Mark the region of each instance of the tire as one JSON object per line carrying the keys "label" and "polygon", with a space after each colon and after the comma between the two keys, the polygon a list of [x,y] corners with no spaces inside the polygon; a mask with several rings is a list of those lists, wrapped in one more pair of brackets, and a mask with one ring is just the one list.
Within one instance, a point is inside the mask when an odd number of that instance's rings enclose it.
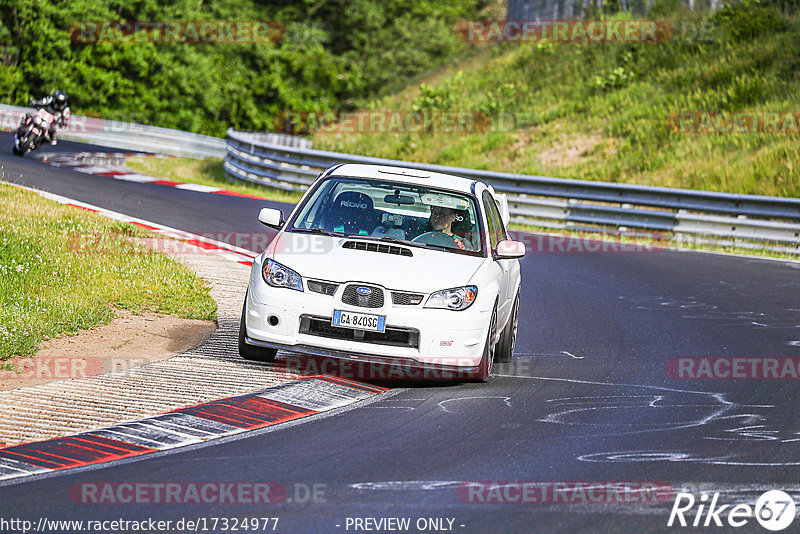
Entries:
{"label": "tire", "polygon": [[246,334],[246,308],[247,296],[246,294],[241,316],[238,339],[238,350],[241,357],[247,360],[265,362],[274,362],[278,350],[269,348],[255,346],[247,344],[245,340]]}
{"label": "tire", "polygon": [[25,141],[20,144],[20,148],[19,153],[23,156],[29,152],[33,151],[36,147],[35,142],[37,138],[29,136]]}
{"label": "tire", "polygon": [[14,155],[21,156],[23,156],[22,155],[17,148],[16,145],[12,147],[12,151]]}
{"label": "tire", "polygon": [[497,318],[497,308],[495,305],[492,316],[484,348],[483,354],[476,376],[476,381],[483,382],[487,382],[492,370],[494,360],[495,346],[492,342],[496,334]]}
{"label": "tire", "polygon": [[511,315],[502,333],[495,352],[495,361],[499,363],[510,363],[513,359],[513,354],[516,343],[519,316],[520,292],[518,291],[512,309]]}

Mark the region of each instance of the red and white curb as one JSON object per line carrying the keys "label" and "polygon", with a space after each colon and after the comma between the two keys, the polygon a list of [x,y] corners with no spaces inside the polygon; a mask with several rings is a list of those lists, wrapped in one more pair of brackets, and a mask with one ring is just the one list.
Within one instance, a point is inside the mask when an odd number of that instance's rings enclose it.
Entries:
{"label": "red and white curb", "polygon": [[220,194],[224,195],[263,200],[268,200],[264,197],[256,196],[216,187],[192,183],[176,182],[138,173],[108,167],[98,164],[104,160],[115,159],[125,159],[131,157],[172,157],[167,155],[142,153],[120,152],[80,152],[78,153],[46,153],[34,154],[33,157],[51,166],[68,169],[83,173],[106,177],[119,180],[160,185],[198,192]]}
{"label": "red and white curb", "polygon": [[23,444],[0,450],[0,481],[114,461],[200,443],[222,437],[271,426],[325,412],[381,394],[386,388],[337,377],[325,376],[309,376],[243,395],[182,408],[165,414],[64,437]]}
{"label": "red and white curb", "polygon": [[126,215],[110,210],[37,189],[8,182],[0,182],[35,193],[44,198],[99,214],[105,217],[141,227],[163,237],[175,239],[183,242],[190,247],[206,251],[247,266],[251,266],[257,254],[249,250],[202,236]]}

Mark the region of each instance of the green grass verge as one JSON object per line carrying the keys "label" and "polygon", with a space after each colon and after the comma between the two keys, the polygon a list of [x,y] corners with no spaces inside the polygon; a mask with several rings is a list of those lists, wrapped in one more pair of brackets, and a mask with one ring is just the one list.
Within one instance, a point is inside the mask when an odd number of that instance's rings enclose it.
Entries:
{"label": "green grass verge", "polygon": [[[422,84],[365,104],[365,109],[409,111],[469,111],[491,118],[491,129],[477,133],[335,133],[335,128],[314,134],[315,148],[397,159],[528,174],[763,195],[800,196],[800,135],[789,126],[786,133],[686,133],[675,127],[677,114],[683,111],[704,112],[800,112],[800,59],[788,51],[800,49],[800,17],[782,14],[752,2],[737,11],[723,10],[708,18],[688,11],[650,13],[649,18],[670,20],[677,33],[660,43],[558,43],[546,42],[490,46],[479,61],[470,61],[436,74]],[[699,27],[701,23],[709,24],[702,38],[695,38],[682,28]]]}
{"label": "green grass verge", "polygon": [[7,185],[0,185],[0,361],[35,353],[44,339],[71,334],[106,323],[114,317],[114,309],[126,309],[138,313],[148,311],[188,318],[216,320],[216,304],[209,294],[209,285],[186,267],[163,254],[154,252],[135,242],[134,238],[152,235],[140,228],[42,198],[35,194]]}
{"label": "green grass verge", "polygon": [[135,171],[173,181],[193,183],[223,188],[246,194],[264,197],[275,201],[296,204],[303,194],[299,192],[288,192],[255,184],[228,181],[223,166],[223,160],[219,158],[194,159],[190,158],[169,158],[135,157],[127,160],[126,165]]}

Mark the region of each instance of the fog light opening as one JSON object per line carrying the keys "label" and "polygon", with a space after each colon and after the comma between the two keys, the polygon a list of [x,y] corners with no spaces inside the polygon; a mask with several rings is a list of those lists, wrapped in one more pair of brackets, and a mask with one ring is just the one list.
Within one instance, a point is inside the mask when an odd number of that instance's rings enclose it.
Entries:
{"label": "fog light opening", "polygon": [[280,322],[279,318],[275,315],[271,315],[267,318],[267,322],[269,325],[274,327],[277,326]]}

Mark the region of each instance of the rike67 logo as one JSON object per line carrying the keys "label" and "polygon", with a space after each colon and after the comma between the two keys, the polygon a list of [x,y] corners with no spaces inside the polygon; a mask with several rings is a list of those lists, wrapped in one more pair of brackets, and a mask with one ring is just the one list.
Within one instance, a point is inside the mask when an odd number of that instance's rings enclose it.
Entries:
{"label": "rike67 logo", "polygon": [[762,494],[757,500],[754,507],[749,504],[718,504],[720,493],[714,493],[710,499],[708,494],[704,493],[698,499],[690,493],[678,492],[676,497],[666,526],[699,527],[722,526],[739,527],[746,526],[754,517],[762,527],[771,531],[781,531],[790,526],[795,518],[796,508],[793,498],[785,492],[778,490],[771,490]]}

